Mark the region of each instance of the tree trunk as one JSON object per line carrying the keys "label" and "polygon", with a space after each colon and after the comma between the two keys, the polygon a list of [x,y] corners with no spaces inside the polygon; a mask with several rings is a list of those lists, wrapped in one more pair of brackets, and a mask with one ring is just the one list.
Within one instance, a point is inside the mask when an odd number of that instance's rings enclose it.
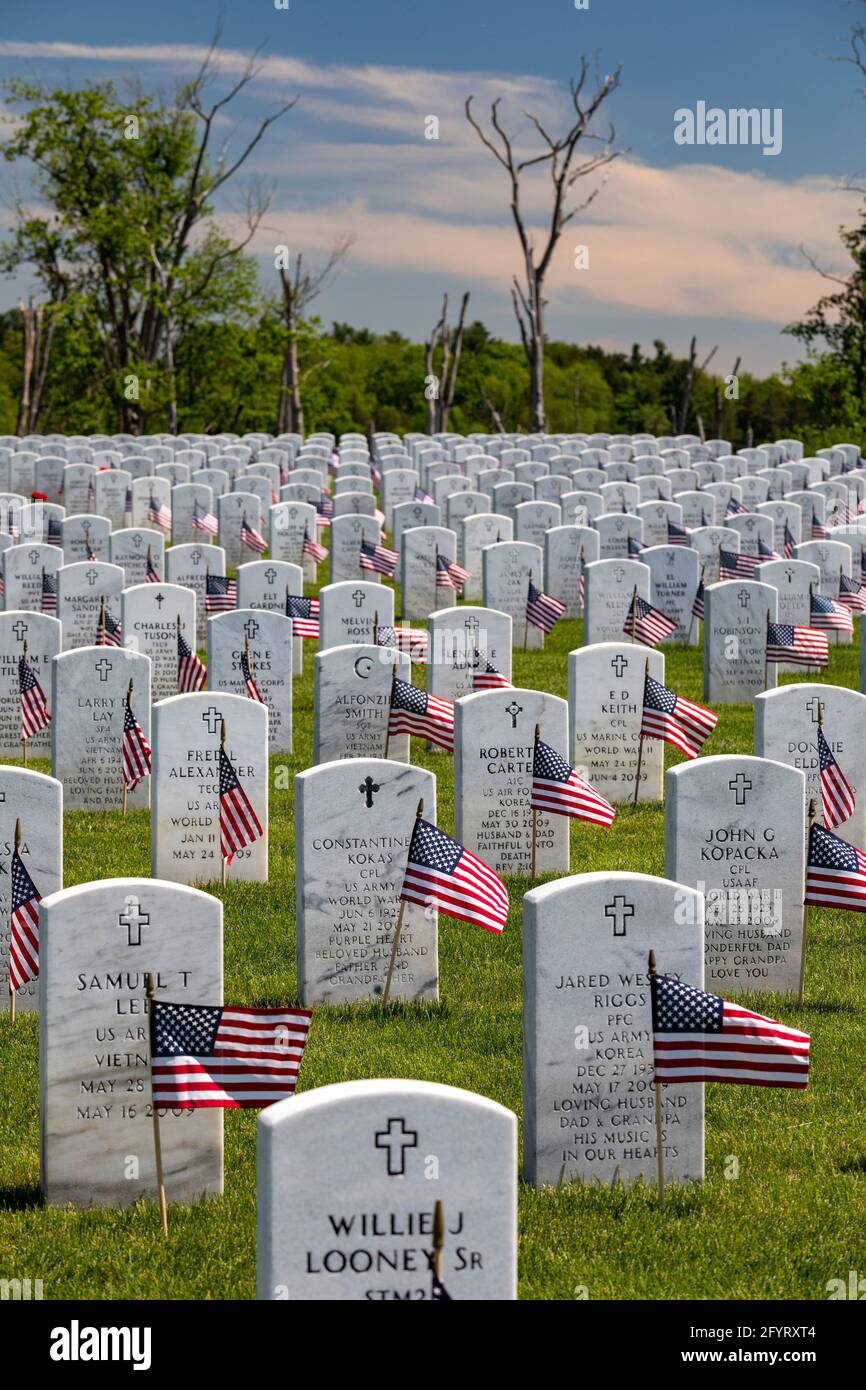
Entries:
{"label": "tree trunk", "polygon": [[530,284],[531,293],[530,310],[531,357],[530,362],[530,431],[534,433],[545,433],[547,428],[544,392],[544,351],[543,308],[541,296],[542,285],[534,271]]}

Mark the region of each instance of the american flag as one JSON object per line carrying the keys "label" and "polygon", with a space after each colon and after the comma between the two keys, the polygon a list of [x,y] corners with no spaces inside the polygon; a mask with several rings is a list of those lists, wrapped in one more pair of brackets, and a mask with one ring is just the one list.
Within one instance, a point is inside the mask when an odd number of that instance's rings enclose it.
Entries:
{"label": "american flag", "polygon": [[39,932],[38,903],[42,899],[23,864],[17,846],[13,851],[11,863],[11,903],[9,961],[9,993],[16,991],[28,982],[37,979],[39,974]]}
{"label": "american flag", "polygon": [[237,598],[237,587],[236,580],[220,575],[212,575],[208,573],[206,577],[205,610],[207,614],[231,611],[235,609]]}
{"label": "american flag", "polygon": [[436,588],[447,588],[453,590],[457,588],[450,571],[450,566],[446,557],[437,553],[436,558]]}
{"label": "american flag", "polygon": [[247,692],[250,698],[259,703],[266,704],[259,690],[252,671],[248,654],[245,649],[241,656],[241,670]]}
{"label": "american flag", "polygon": [[512,688],[512,682],[494,666],[475,649],[472,681],[473,691],[504,688]]}
{"label": "american flag", "polygon": [[218,522],[214,514],[195,501],[191,521],[191,529],[214,535],[218,534]]}
{"label": "american flag", "polygon": [[851,611],[847,606],[839,604],[825,595],[813,593],[811,594],[810,609],[810,626],[815,629],[853,633],[853,619]]}
{"label": "american flag", "polygon": [[204,687],[207,676],[207,668],[190,646],[178,628],[177,635],[177,693],[187,693],[199,691]]}
{"label": "american flag", "polygon": [[554,598],[537,589],[529,578],[526,608],[526,619],[545,633],[549,633],[566,610],[566,606]]}
{"label": "american flag", "polygon": [[318,600],[294,595],[286,594],[286,616],[292,620],[293,628],[293,636],[318,640],[320,635]]}
{"label": "american flag", "polygon": [[402,900],[439,909],[448,915],[501,934],[508,917],[509,899],[505,884],[485,863],[434,825],[420,817],[415,820],[401,895]]}
{"label": "american flag", "polygon": [[134,789],[151,771],[151,750],[143,731],[134,716],[131,703],[131,695],[128,691],[125,702],[122,747],[122,774],[124,783],[128,790]]}
{"label": "american flag", "polygon": [[767,628],[766,662],[789,662],[795,664],[818,666],[826,666],[829,660],[829,648],[827,636],[810,628],[770,622]]}
{"label": "american flag", "polygon": [[667,523],[667,545],[688,545],[689,529],[668,518]]}
{"label": "american flag", "polygon": [[172,522],[171,510],[165,503],[158,499],[151,493],[149,498],[148,511],[148,521],[164,530],[170,531]]}
{"label": "american flag", "polygon": [[160,583],[162,582],[154,564],[150,547],[148,547],[146,559],[146,571],[145,578],[147,583]]}
{"label": "american flag", "polygon": [[796,542],[794,536],[785,520],[784,529],[783,558],[793,558]]}
{"label": "american flag", "polygon": [[316,504],[316,524],[325,527],[330,526],[333,512],[333,503],[329,498],[325,498]]}
{"label": "american flag", "polygon": [[254,810],[224,749],[221,744],[219,762],[219,793],[221,849],[222,856],[229,864],[237,851],[261,838],[264,832]]}
{"label": "american flag", "polygon": [[724,579],[745,578],[754,578],[756,567],[767,559],[773,558],[773,552],[768,551],[764,545],[764,555],[752,555],[727,551],[720,548],[720,577]]}
{"label": "american flag", "polygon": [[56,575],[49,574],[43,569],[41,588],[41,612],[46,613],[53,613],[57,611],[57,600],[58,588]]}
{"label": "american flag", "polygon": [[689,758],[695,758],[718,722],[718,716],[710,710],[679,696],[673,691],[647,674],[645,681],[641,735],[661,739],[678,748]]}
{"label": "american flag", "polygon": [[312,1016],[310,1011],[299,1009],[193,1005],[154,1000],[151,1006],[151,1049],[154,1105],[176,1109],[265,1107],[294,1093]]}
{"label": "american flag", "polygon": [[777,560],[783,558],[779,553],[767,545],[759,535],[757,544],[758,552],[757,559],[760,564],[769,560]]}
{"label": "american flag", "polygon": [[726,518],[738,515],[743,515],[748,514],[748,508],[732,496],[731,496],[726,507],[725,514]]}
{"label": "american flag", "polygon": [[826,527],[818,520],[816,512],[813,506],[811,525],[811,539],[826,539],[828,535]]}
{"label": "american flag", "polygon": [[359,555],[359,565],[362,570],[380,573],[389,578],[393,577],[398,559],[398,553],[380,544],[366,541],[362,538]]}
{"label": "american flag", "polygon": [[19,659],[19,681],[22,740],[27,740],[47,727],[51,720],[44,693],[26,657],[22,655]]}
{"label": "american flag", "polygon": [[[455,562],[449,562],[446,557],[437,554],[437,574],[436,579],[437,587],[451,587],[457,591],[462,591],[466,583],[471,577],[471,572],[465,569]],[[444,571],[447,571],[447,579],[442,577]]]}
{"label": "american flag", "polygon": [[837,602],[854,612],[861,612],[866,611],[866,593],[862,581],[853,581],[843,574],[840,574]]}
{"label": "american flag", "polygon": [[825,907],[837,907],[860,912],[866,911],[866,854],[845,840],[819,825],[813,825],[810,830],[807,865],[805,903]]}
{"label": "american flag", "polygon": [[241,544],[257,553],[264,553],[267,549],[267,543],[259,531],[250,525],[245,514],[242,519],[240,537]]}
{"label": "american flag", "polygon": [[96,646],[111,646],[120,647],[122,643],[122,635],[121,624],[113,616],[104,602],[100,611],[97,629]]}
{"label": "american flag", "polygon": [[804,1089],[808,1083],[810,1037],[805,1034],[715,995],[705,992],[668,975],[651,975],[654,1059],[654,1081],[666,1084],[707,1081]]}
{"label": "american flag", "polygon": [[328,558],[329,551],[316,540],[311,538],[305,533],[302,549],[302,553],[311,556],[315,564],[318,565]]}
{"label": "american flag", "polygon": [[704,621],[704,580],[701,578],[698,585],[693,602],[692,609],[692,615],[700,621]]}
{"label": "american flag", "polygon": [[834,755],[819,723],[817,735],[823,816],[824,826],[831,830],[851,817],[855,808],[855,796]]}
{"label": "american flag", "polygon": [[549,745],[537,739],[535,743],[530,805],[533,810],[573,817],[607,826],[613,822],[616,814],[614,808]]}
{"label": "american flag", "polygon": [[434,505],[434,499],[427,491],[420,486],[417,486],[414,496],[414,502],[423,504]]}
{"label": "american flag", "polygon": [[633,558],[639,556],[646,547],[637,538],[630,534],[628,537],[627,546],[628,557]]}
{"label": "american flag", "polygon": [[425,630],[404,626],[383,625],[378,628],[378,646],[393,647],[409,656],[413,664],[427,664],[428,656],[428,635]]}
{"label": "american flag", "polygon": [[57,546],[62,546],[62,529],[60,519],[49,516],[47,527],[46,543]]}
{"label": "american flag", "polygon": [[629,606],[623,628],[624,633],[637,638],[642,644],[653,647],[677,629],[677,623],[645,600],[636,595],[633,605]]}
{"label": "american flag", "polygon": [[393,685],[389,722],[389,735],[404,733],[424,738],[449,752],[454,750],[454,707],[452,702],[421,690],[397,678]]}
{"label": "american flag", "polygon": [[6,529],[9,535],[14,539],[20,538],[20,529],[17,523],[15,509],[9,506],[7,514],[7,525]]}

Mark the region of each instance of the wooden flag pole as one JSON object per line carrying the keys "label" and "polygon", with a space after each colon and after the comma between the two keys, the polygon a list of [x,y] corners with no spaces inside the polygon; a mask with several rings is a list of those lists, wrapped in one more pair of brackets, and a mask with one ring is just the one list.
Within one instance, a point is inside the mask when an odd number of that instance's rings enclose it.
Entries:
{"label": "wooden flag pole", "polygon": [[[24,723],[22,714],[21,739],[23,766],[26,768],[28,764],[27,759],[27,738],[24,732]],[[28,654],[28,643],[26,638],[23,643],[23,660],[26,665]],[[19,711],[20,709],[20,692],[19,694]],[[19,679],[19,687],[20,685],[20,677]]]}
{"label": "wooden flag pole", "polygon": [[649,674],[650,659],[647,656],[645,670],[645,680],[641,711],[641,727],[639,737],[639,745],[634,797],[633,806],[637,807],[638,802],[640,778],[642,765],[642,756],[644,737],[642,725],[643,721],[643,710],[645,702],[646,684]]}
{"label": "wooden flag pole", "polygon": [[529,591],[532,585],[533,572],[530,570],[528,576],[528,581],[526,605],[524,629],[524,636],[523,651],[528,650],[528,636],[529,616],[528,611],[529,595]]}
{"label": "wooden flag pole", "polygon": [[437,1199],[434,1206],[433,1237],[432,1243],[433,1253],[433,1269],[436,1280],[441,1283],[442,1277],[442,1267],[445,1238],[444,1210],[442,1201]]}
{"label": "wooden flag pole", "polygon": [[[695,618],[694,608],[693,607],[691,615],[690,625],[687,638],[687,645],[691,645],[694,628]],[[705,565],[702,565],[700,570],[698,590],[703,582],[705,570]]]}
{"label": "wooden flag pole", "polygon": [[[227,862],[225,857],[222,853],[221,848],[221,885],[224,889],[226,885],[226,876]],[[226,739],[226,723],[224,717],[221,721],[221,748],[224,748]]]}
{"label": "wooden flag pole", "polygon": [[379,619],[378,610],[374,610],[373,633],[373,644],[378,647],[379,641]]}
{"label": "wooden flag pole", "polygon": [[[123,775],[123,769],[122,772],[123,793],[122,806],[122,813],[124,817],[127,815],[128,805],[128,791],[126,779]],[[127,701],[131,709],[131,704],[133,689],[133,680],[129,679]]]}
{"label": "wooden flag pole", "polygon": [[636,635],[635,631],[636,619],[637,589],[636,584],[633,589],[633,593],[630,610],[631,618],[631,630],[630,639],[633,644],[636,642]]}
{"label": "wooden flag pole", "polygon": [[[401,898],[399,914],[393,937],[387,976],[382,998],[382,1007],[386,1006],[389,1001],[391,985],[394,971],[406,905],[406,900]],[[423,798],[419,800],[416,812],[416,823],[423,816],[424,803]]]}
{"label": "wooden flag pole", "polygon": [[[534,885],[536,878],[536,856],[537,852],[536,843],[536,834],[537,812],[533,806],[531,814],[531,880]],[[533,777],[534,771],[535,760],[537,753],[537,747],[540,735],[540,724],[535,724],[533,760]]]}
{"label": "wooden flag pole", "polygon": [[[804,895],[800,973],[799,979],[798,1002],[802,1005],[804,1001],[805,971],[809,909],[805,897],[805,886]],[[810,832],[817,819],[817,807],[814,799],[810,799],[808,810],[807,829],[806,878],[808,878],[808,861]],[[822,706],[819,701],[819,727],[821,727],[822,717]]]}
{"label": "wooden flag pole", "polygon": [[[16,1021],[17,1001],[17,992],[12,986],[10,973],[10,1022],[14,1025]],[[22,837],[20,818],[16,818],[14,837],[14,849],[18,853]]]}
{"label": "wooden flag pole", "polygon": [[[659,1208],[663,1208],[665,1197],[665,1183],[663,1137],[661,1098],[661,1084],[655,1077],[654,1072],[655,1112],[657,1151],[657,1184]],[[651,980],[657,975],[655,951],[649,950],[649,973]]]}
{"label": "wooden flag pole", "polygon": [[[768,648],[769,644],[768,639],[768,635],[769,625],[771,621],[771,612],[769,608],[767,611],[767,623],[765,637],[765,652],[764,675],[764,690],[768,690],[768,673],[769,669]],[[810,605],[811,603],[811,585],[810,587]]]}
{"label": "wooden flag pole", "polygon": [[584,547],[581,546],[579,557],[578,599],[578,604],[581,620],[583,617],[584,605],[580,600],[581,587],[583,588],[584,600],[585,602],[585,572]]}
{"label": "wooden flag pole", "polygon": [[392,677],[387,719],[385,745],[383,757],[388,760],[389,755],[390,733],[390,720],[393,703],[396,679],[397,664],[396,658],[392,665]]}
{"label": "wooden flag pole", "polygon": [[168,1227],[167,1206],[162,1163],[161,1140],[159,1118],[154,1092],[153,1071],[153,1060],[155,1035],[153,1006],[154,998],[154,976],[149,971],[146,975],[146,995],[148,1002],[149,1053],[152,1113],[153,1117],[154,1143],[159,1208],[163,1235],[168,1237]]}

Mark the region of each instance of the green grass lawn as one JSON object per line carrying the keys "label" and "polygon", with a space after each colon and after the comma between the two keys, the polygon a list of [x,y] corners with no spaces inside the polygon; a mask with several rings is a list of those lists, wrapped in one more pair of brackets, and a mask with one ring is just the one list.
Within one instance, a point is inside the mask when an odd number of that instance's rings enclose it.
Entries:
{"label": "green grass lawn", "polygon": [[[557,1192],[520,1186],[520,1297],[527,1299],[824,1299],[828,1280],[866,1272],[866,924],[863,915],[811,910],[806,1006],[771,996],[741,995],[743,1003],[809,1032],[813,1037],[811,1085],[806,1092],[716,1085],[707,1086],[707,1178],[703,1188],[672,1189],[661,1213],[652,1188],[602,1190],[574,1185]],[[156,1206],[148,1201],[126,1211],[46,1209],[38,1192],[38,1020],[24,1015],[11,1030],[7,1016],[0,1017],[0,1277],[42,1279],[45,1298],[253,1298],[255,1281],[255,1112],[226,1112],[226,1196],[191,1208],[171,1207],[169,1242],[160,1235]],[[299,1089],[351,1079],[388,1076],[432,1080],[478,1091],[521,1114],[521,904],[528,880],[509,880],[513,911],[501,938],[444,917],[440,923],[441,1001],[438,1005],[316,1010]],[[306,671],[295,683],[295,755],[272,758],[270,884],[229,884],[225,890],[226,1001],[262,1005],[295,1001],[293,775],[310,764],[312,732],[312,657],[308,643]],[[67,813],[65,826],[65,884],[149,872],[148,815]],[[611,831],[571,821],[571,871],[626,870],[664,873],[663,807],[622,808]],[[580,624],[564,621],[547,641],[544,653],[515,654],[514,683],[566,695],[568,651],[579,644]],[[752,753],[752,711],[727,706],[706,751]],[[413,759],[438,773],[439,824],[451,830],[453,805],[452,759],[413,740]],[[667,649],[667,682],[682,694],[701,700],[701,653]],[[829,680],[857,687],[857,647],[832,651]],[[681,760],[666,748],[668,765]]]}

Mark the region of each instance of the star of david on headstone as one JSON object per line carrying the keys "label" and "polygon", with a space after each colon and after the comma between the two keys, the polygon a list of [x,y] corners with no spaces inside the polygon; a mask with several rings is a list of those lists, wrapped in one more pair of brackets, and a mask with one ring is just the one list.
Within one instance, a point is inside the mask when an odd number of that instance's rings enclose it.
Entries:
{"label": "star of david on headstone", "polygon": [[141,927],[150,924],[149,914],[142,912],[139,900],[135,897],[127,900],[126,910],[118,915],[118,926],[128,930],[128,946],[141,946]]}
{"label": "star of david on headstone", "polygon": [[418,1132],[407,1129],[404,1118],[389,1118],[386,1129],[376,1132],[374,1139],[376,1148],[387,1150],[387,1172],[389,1176],[405,1176],[406,1149],[418,1147]]}
{"label": "star of david on headstone", "polygon": [[634,905],[627,902],[625,896],[620,894],[615,894],[613,900],[605,906],[605,916],[614,922],[613,937],[624,937],[628,934],[626,928],[628,919],[634,916]]}
{"label": "star of david on headstone", "polygon": [[209,732],[214,735],[222,720],[222,715],[213,704],[209,709],[201,714],[202,721],[207,723]]}
{"label": "star of david on headstone", "polygon": [[517,720],[517,716],[523,712],[523,707],[519,706],[513,699],[508,707],[505,708],[505,713],[511,716],[512,724],[512,729],[516,729]]}
{"label": "star of david on headstone", "polygon": [[739,772],[735,778],[729,782],[729,789],[734,791],[737,805],[741,806],[745,805],[746,799],[746,792],[752,789],[752,784],[743,772]]}
{"label": "star of david on headstone", "polygon": [[374,794],[380,790],[380,785],[374,781],[372,777],[368,775],[359,786],[358,790],[365,798],[365,804],[367,808],[372,808]]}

